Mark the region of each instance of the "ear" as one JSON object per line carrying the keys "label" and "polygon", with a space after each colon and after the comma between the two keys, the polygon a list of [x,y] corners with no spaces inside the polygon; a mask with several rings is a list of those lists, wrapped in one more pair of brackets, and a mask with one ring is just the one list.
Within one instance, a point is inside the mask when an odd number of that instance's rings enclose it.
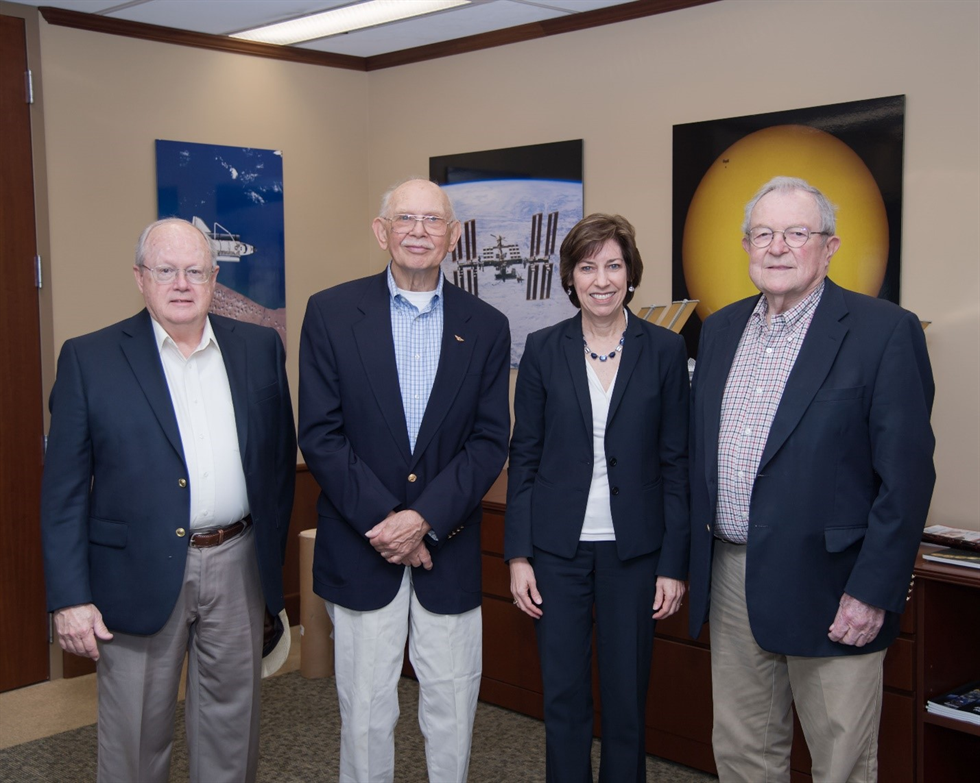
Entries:
{"label": "ear", "polygon": [[452,253],[461,236],[461,224],[459,220],[456,220],[451,231],[450,242],[447,250],[447,254]]}
{"label": "ear", "polygon": [[142,295],[143,292],[143,280],[140,268],[138,265],[134,265],[133,270],[136,283]]}
{"label": "ear", "polygon": [[834,235],[827,240],[826,244],[826,248],[828,255],[828,262],[839,248],[841,241],[838,236]]}
{"label": "ear", "polygon": [[381,217],[377,217],[372,222],[372,229],[379,244],[382,250],[388,250],[388,236],[385,222]]}
{"label": "ear", "polygon": [[749,255],[750,251],[751,245],[747,237],[743,236],[741,243],[744,251]]}

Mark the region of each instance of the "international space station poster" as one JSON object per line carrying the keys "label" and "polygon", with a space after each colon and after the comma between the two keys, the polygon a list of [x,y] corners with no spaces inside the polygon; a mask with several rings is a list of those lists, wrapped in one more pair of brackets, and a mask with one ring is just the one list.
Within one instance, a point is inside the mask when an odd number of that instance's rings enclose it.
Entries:
{"label": "international space station poster", "polygon": [[509,318],[512,340],[511,367],[518,368],[528,333],[570,317],[577,311],[564,292],[560,282],[558,249],[568,232],[583,216],[583,141],[575,140],[430,158],[430,178],[444,188],[451,199],[462,226],[462,235],[454,252],[441,263],[447,279],[502,311]]}
{"label": "international space station poster", "polygon": [[192,222],[204,232],[217,253],[219,270],[211,312],[244,321],[273,327],[286,341],[283,175],[281,151],[163,140],[156,140],[158,217],[180,217]]}

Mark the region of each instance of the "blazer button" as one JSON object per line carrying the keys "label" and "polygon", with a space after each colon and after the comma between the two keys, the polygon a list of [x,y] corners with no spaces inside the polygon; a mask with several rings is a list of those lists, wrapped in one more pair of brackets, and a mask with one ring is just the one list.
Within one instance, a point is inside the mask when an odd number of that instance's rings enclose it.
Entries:
{"label": "blazer button", "polygon": [[617,466],[618,462],[616,458],[614,457],[610,458],[608,463],[610,467],[614,467]]}
{"label": "blazer button", "polygon": [[413,473],[412,473],[408,475],[407,480],[411,483],[413,483],[417,481],[417,475]]}
{"label": "blazer button", "polygon": [[706,531],[711,532],[711,528],[710,524],[706,524]]}
{"label": "blazer button", "polygon": [[176,534],[177,536],[182,538],[186,535],[186,531],[185,529],[181,527],[176,529]]}
{"label": "blazer button", "polygon": [[187,480],[184,478],[180,478],[178,481],[178,486],[181,488],[186,488],[187,484]]}
{"label": "blazer button", "polygon": [[615,496],[619,494],[619,488],[617,487],[612,487],[610,491],[611,491],[611,494]]}

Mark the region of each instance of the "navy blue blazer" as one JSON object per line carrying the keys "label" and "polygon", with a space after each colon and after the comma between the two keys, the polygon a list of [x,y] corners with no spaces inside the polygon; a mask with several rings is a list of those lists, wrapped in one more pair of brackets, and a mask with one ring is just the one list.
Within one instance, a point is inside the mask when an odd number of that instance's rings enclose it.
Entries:
{"label": "navy blue blazer", "polygon": [[313,571],[315,592],[327,600],[356,611],[374,610],[390,604],[400,585],[405,566],[386,563],[364,534],[394,510],[414,509],[430,524],[438,540],[425,539],[433,560],[433,570],[413,569],[414,591],[424,607],[435,613],[458,614],[480,606],[482,592],[480,545],[481,500],[503,468],[510,425],[508,397],[510,338],[506,316],[477,298],[444,281],[443,289],[444,327],[439,365],[413,454],[410,450],[393,344],[387,271],[323,291],[310,298],[302,330],[300,353],[299,440],[305,462],[321,488]]}
{"label": "navy blue blazer", "polygon": [[[929,421],[935,386],[919,319],[894,304],[845,290],[828,280],[772,423],[751,498],[745,589],[751,629],[760,647],[778,654],[809,656],[860,654],[883,649],[894,640],[909,591],[910,579],[935,480],[933,461],[934,438]],[[690,579],[690,633],[696,637],[707,620],[717,488],[717,458],[722,395],[736,349],[758,296],[729,305],[705,320],[692,391],[692,541]],[[873,643],[860,648],[830,641],[827,635],[844,593],[887,611],[884,625]]]}
{"label": "navy blue blazer", "polygon": [[[176,534],[179,528],[187,529],[190,512],[190,488],[178,425],[148,311],[96,332],[68,340],[61,349],[56,380],[50,398],[51,422],[42,485],[42,524],[48,611],[93,602],[110,630],[133,634],[153,634],[168,620],[183,583],[188,537]],[[266,606],[275,615],[283,608],[282,567],[294,493],[296,454],[294,425],[281,340],[274,330],[213,315],[209,317],[228,375],[254,531],[256,553]]]}
{"label": "navy blue blazer", "polygon": [[[683,580],[687,575],[689,535],[688,506],[688,410],[689,388],[685,346],[680,335],[630,316],[615,384],[605,432],[605,450],[617,554],[623,560],[660,550],[657,574]],[[583,345],[581,313],[567,320],[529,335],[518,374],[515,398],[515,427],[511,443],[505,528],[505,558],[532,557],[534,547],[568,558],[574,556],[580,537],[592,478],[594,457],[592,410]]]}

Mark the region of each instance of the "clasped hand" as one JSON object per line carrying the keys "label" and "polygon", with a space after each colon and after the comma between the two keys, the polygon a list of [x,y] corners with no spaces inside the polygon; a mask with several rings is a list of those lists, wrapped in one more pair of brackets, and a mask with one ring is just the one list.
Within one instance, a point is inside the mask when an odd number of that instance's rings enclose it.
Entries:
{"label": "clasped hand", "polygon": [[431,570],[432,562],[430,554],[423,540],[424,536],[431,530],[431,526],[415,511],[408,509],[402,511],[390,512],[387,517],[368,531],[365,535],[379,554],[389,563],[409,565],[415,567],[421,566],[427,570]]}

